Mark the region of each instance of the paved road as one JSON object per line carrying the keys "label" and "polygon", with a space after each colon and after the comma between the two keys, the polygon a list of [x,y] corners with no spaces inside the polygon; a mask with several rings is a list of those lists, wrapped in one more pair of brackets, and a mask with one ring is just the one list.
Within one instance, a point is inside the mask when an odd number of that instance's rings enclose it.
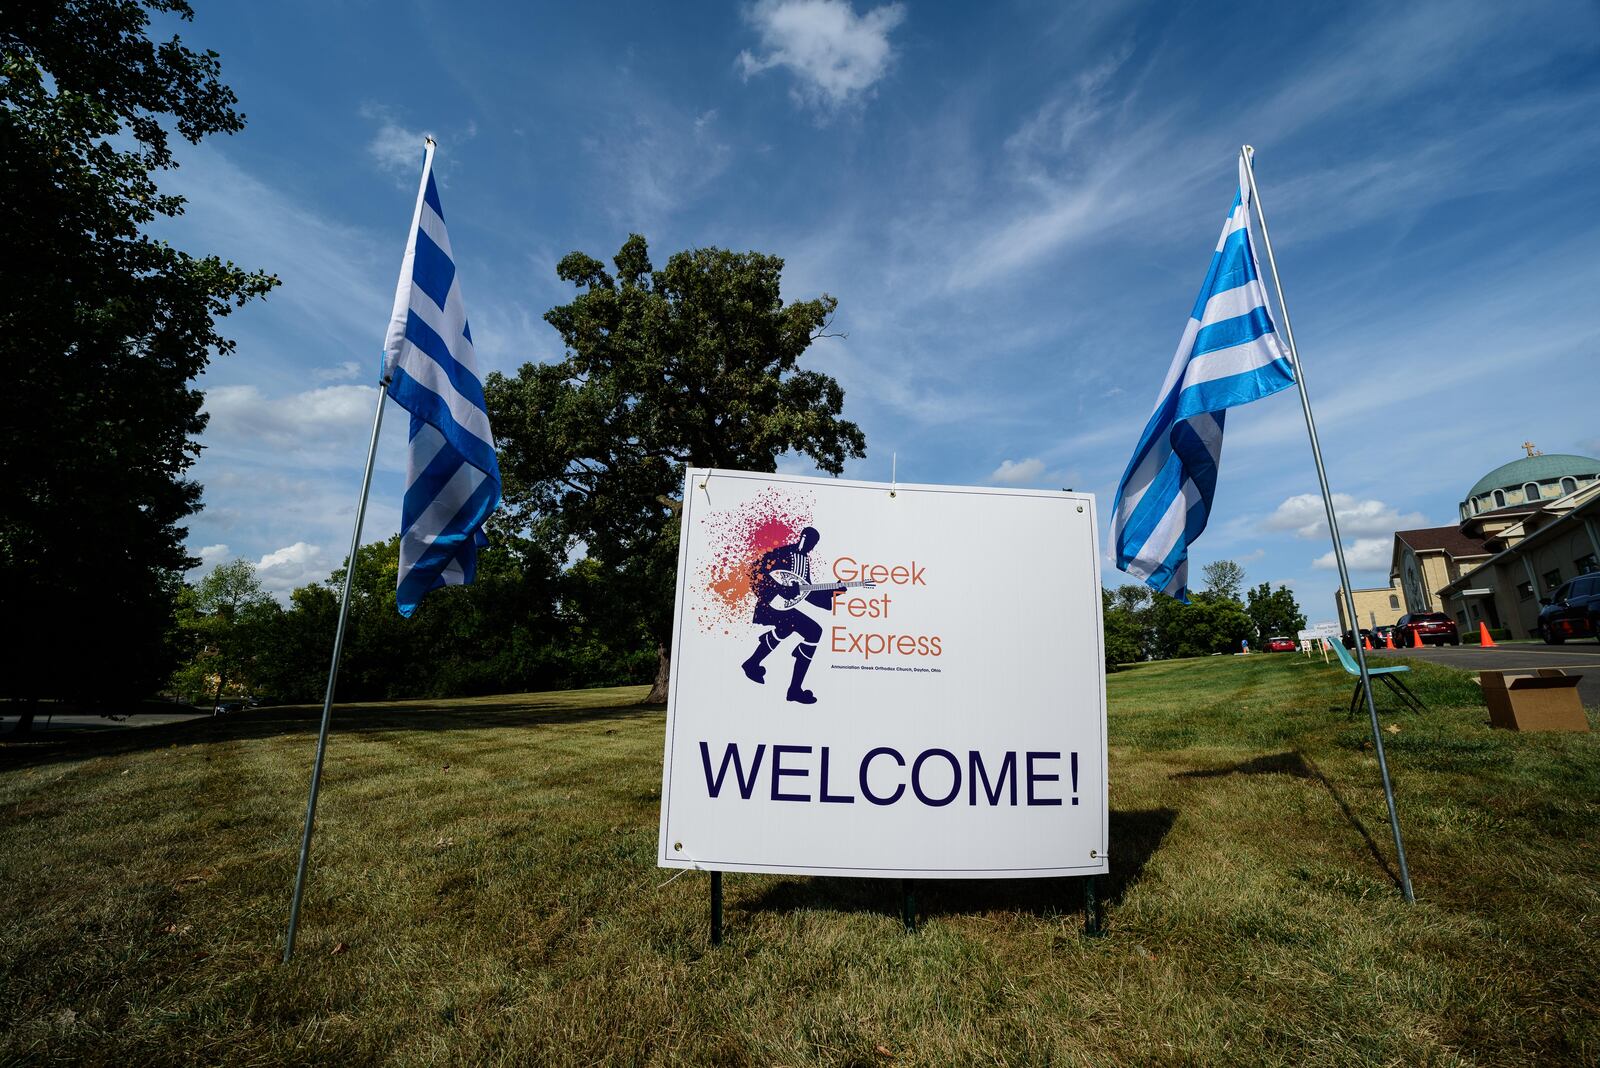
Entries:
{"label": "paved road", "polygon": [[1423,660],[1473,672],[1485,670],[1524,670],[1532,668],[1557,668],[1584,675],[1578,687],[1580,699],[1588,707],[1600,707],[1600,643],[1586,640],[1557,646],[1538,644],[1510,644],[1487,648],[1473,646],[1443,647],[1432,646],[1421,649],[1375,650],[1372,656],[1376,658],[1402,657]]}
{"label": "paved road", "polygon": [[[200,713],[181,711],[175,711],[170,713],[137,713],[120,720],[113,720],[102,716],[73,714],[50,716],[46,713],[36,716],[33,726],[35,735],[48,732],[74,731],[78,732],[114,730],[178,722],[211,717],[209,712]],[[13,732],[18,721],[17,716],[7,716],[0,720],[0,736],[9,736]]]}

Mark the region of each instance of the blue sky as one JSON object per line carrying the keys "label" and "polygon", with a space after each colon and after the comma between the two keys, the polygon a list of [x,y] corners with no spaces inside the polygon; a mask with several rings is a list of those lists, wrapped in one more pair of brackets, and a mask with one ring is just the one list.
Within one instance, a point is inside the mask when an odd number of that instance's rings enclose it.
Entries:
{"label": "blue sky", "polygon": [[[189,197],[188,214],[161,230],[179,246],[277,272],[284,286],[223,324],[240,347],[206,374],[205,509],[190,521],[190,547],[208,561],[248,557],[276,593],[325,576],[347,549],[381,346],[415,192],[422,133],[438,138],[442,194],[481,365],[504,371],[560,355],[559,339],[540,316],[573,292],[554,277],[554,262],[574,248],[608,259],[632,230],[647,236],[658,264],[680,248],[715,245],[783,255],[787,297],[837,296],[842,337],[817,343],[806,362],[839,378],[869,446],[848,477],[887,480],[893,453],[903,482],[1071,487],[1100,495],[1102,518],[1165,373],[1233,194],[1238,145],[1257,146],[1257,171],[1358,584],[1382,584],[1395,526],[1449,524],[1467,487],[1530,439],[1547,452],[1600,452],[1600,10],[1590,3],[1299,5],[1015,2],[977,5],[768,0],[751,4],[591,5],[336,3],[205,4],[184,38],[217,51],[249,121],[245,132],[186,151],[166,186]],[[1212,525],[1195,547],[1191,570],[1222,556],[1242,562],[1250,580],[1289,583],[1314,619],[1331,617],[1334,574],[1298,401],[1292,390],[1231,413]],[[397,529],[405,420],[386,423],[366,539]]]}

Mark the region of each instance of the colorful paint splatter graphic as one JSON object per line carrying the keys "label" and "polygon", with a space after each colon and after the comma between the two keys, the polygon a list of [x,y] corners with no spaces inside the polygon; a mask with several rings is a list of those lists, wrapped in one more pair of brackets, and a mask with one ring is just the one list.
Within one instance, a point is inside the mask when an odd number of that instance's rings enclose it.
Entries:
{"label": "colorful paint splatter graphic", "polygon": [[[731,511],[714,512],[704,517],[709,553],[696,574],[696,622],[706,632],[742,633],[750,624],[753,608],[752,572],[765,553],[797,540],[801,530],[812,522],[812,501],[809,494],[789,494],[770,487]],[[812,555],[813,573],[821,573],[828,562]]]}

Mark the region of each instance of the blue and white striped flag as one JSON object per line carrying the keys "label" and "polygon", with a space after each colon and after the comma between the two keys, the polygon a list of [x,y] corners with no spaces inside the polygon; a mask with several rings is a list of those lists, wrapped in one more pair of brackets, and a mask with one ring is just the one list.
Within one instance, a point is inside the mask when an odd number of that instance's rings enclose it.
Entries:
{"label": "blue and white striped flag", "polygon": [[1249,186],[1241,158],[1239,187],[1196,303],[1152,413],[1117,490],[1111,527],[1118,568],[1144,580],[1148,586],[1187,603],[1188,548],[1205,529],[1219,471],[1225,410],[1264,397],[1294,384],[1292,366],[1269,313],[1252,242]]}
{"label": "blue and white striped flag", "polygon": [[501,482],[482,387],[452,251],[432,170],[433,153],[430,145],[385,344],[385,370],[389,396],[410,413],[408,474],[402,510],[397,600],[400,615],[410,617],[427,591],[443,586],[473,581],[478,548],[488,543],[481,528],[500,501]]}

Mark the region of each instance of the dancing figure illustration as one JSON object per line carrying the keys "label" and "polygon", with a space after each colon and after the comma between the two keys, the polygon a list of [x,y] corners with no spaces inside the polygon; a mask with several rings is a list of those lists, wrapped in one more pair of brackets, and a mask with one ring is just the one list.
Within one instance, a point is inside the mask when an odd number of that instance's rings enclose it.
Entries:
{"label": "dancing figure illustration", "polygon": [[796,542],[781,546],[764,554],[753,568],[752,581],[756,601],[752,621],[770,628],[761,634],[756,649],[741,665],[744,674],[757,684],[764,684],[766,671],[761,662],[791,635],[798,635],[800,640],[793,653],[794,664],[786,699],[800,704],[813,704],[817,700],[813,692],[802,686],[823,633],[822,625],[799,608],[805,602],[831,611],[834,594],[859,583],[812,583],[809,554],[821,537],[815,528],[806,526]]}

